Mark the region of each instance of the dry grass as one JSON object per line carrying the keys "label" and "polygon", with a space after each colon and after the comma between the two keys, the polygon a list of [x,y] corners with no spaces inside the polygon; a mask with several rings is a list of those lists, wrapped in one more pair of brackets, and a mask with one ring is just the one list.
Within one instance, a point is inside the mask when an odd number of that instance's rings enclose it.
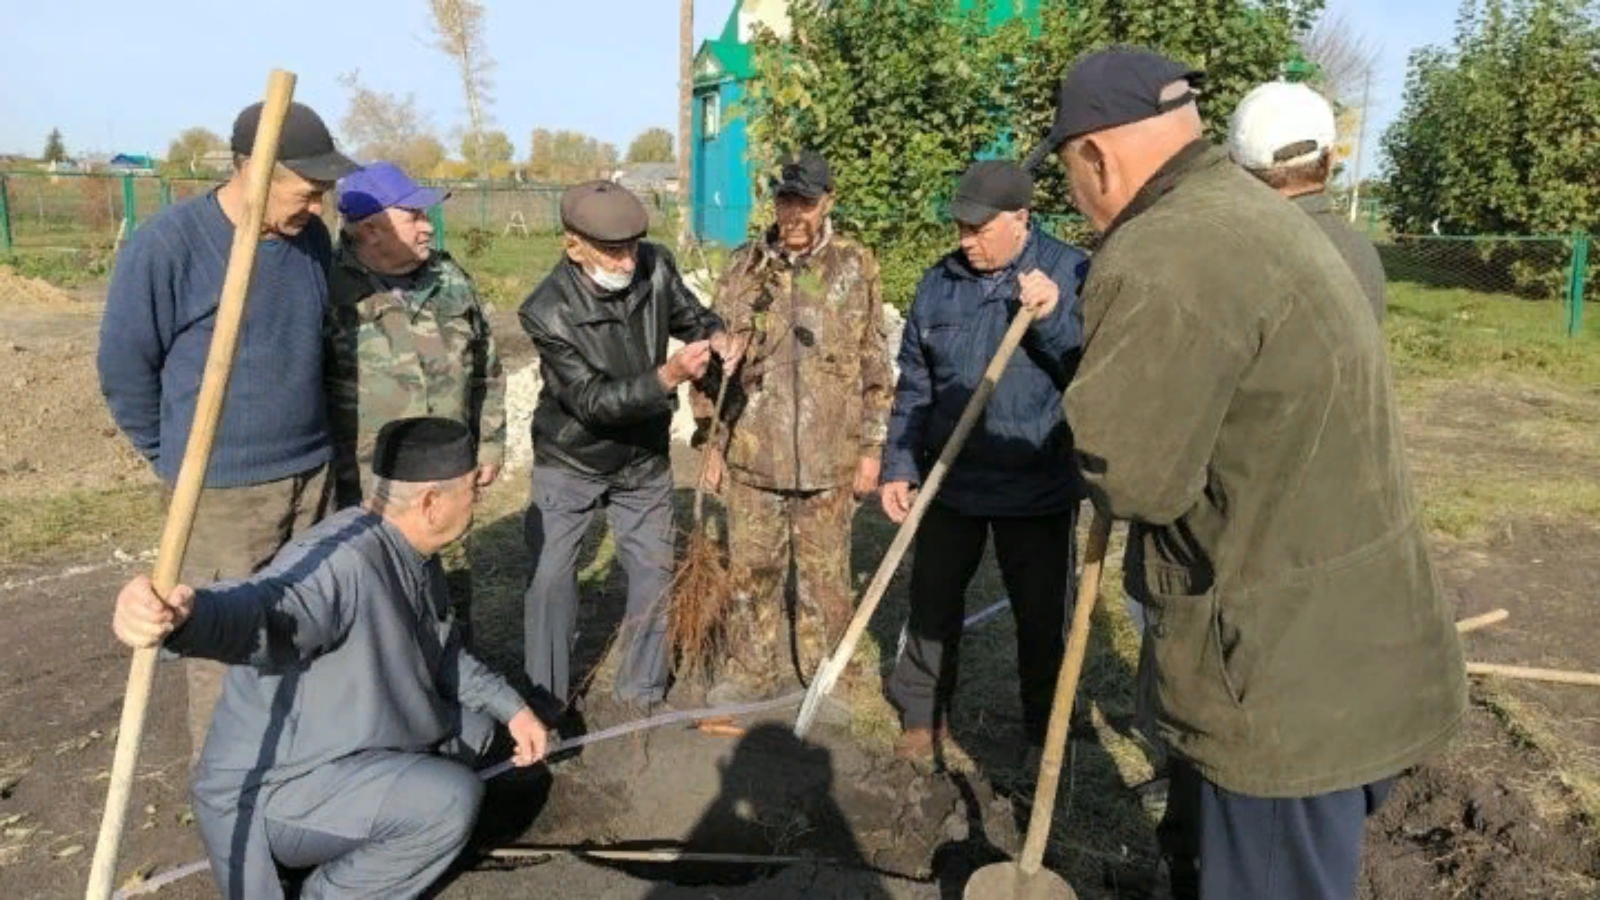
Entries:
{"label": "dry grass", "polygon": [[1600,748],[1584,745],[1565,736],[1555,722],[1557,717],[1539,704],[1514,695],[1502,681],[1488,679],[1481,680],[1475,692],[1483,704],[1505,728],[1509,736],[1520,745],[1538,753],[1550,761],[1557,777],[1570,796],[1541,803],[1541,814],[1558,821],[1569,811],[1561,800],[1568,800],[1596,833],[1600,836]]}
{"label": "dry grass", "polygon": [[39,498],[10,498],[0,501],[0,569],[40,564],[51,560],[78,559],[88,554],[106,555],[118,550],[136,554],[154,545],[163,523],[163,511],[158,490],[148,488],[127,488],[104,491],[75,491]]}

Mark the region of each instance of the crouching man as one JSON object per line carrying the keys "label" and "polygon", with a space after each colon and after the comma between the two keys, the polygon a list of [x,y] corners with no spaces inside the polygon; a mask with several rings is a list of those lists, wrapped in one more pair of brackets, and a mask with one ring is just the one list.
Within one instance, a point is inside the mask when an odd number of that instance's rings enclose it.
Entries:
{"label": "crouching man", "polygon": [[163,603],[146,576],[131,581],[118,597],[113,628],[121,641],[136,648],[160,645],[177,654],[231,664],[193,783],[194,808],[219,891],[230,900],[277,900],[283,896],[275,866],[313,870],[302,887],[302,898],[416,897],[450,866],[472,832],[484,788],[471,766],[489,749],[498,719],[509,727],[515,764],[529,766],[545,754],[547,733],[516,691],[463,649],[435,553],[468,530],[477,493],[477,455],[470,429],[453,419],[417,418],[393,421],[378,434],[373,464],[375,484],[366,506],[344,510],[319,524],[251,579],[221,583],[198,591],[179,585]]}

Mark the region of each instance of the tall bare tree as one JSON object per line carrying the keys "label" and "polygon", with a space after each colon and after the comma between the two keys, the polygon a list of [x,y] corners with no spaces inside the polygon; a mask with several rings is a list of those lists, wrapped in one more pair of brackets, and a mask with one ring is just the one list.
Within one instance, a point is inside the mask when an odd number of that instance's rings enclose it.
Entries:
{"label": "tall bare tree", "polygon": [[1306,59],[1318,68],[1317,85],[1329,98],[1347,106],[1356,106],[1361,103],[1365,82],[1376,71],[1383,49],[1356,29],[1344,13],[1326,13],[1301,42]]}
{"label": "tall bare tree", "polygon": [[[452,58],[460,77],[469,120],[465,141],[471,144],[481,143],[485,138],[487,127],[491,120],[486,107],[491,103],[489,74],[495,66],[487,51],[484,26],[485,8],[479,0],[429,0],[438,48]],[[481,175],[487,174],[486,154],[480,150],[467,155],[467,159],[479,161]]]}
{"label": "tall bare tree", "polygon": [[690,234],[691,178],[693,86],[693,36],[694,0],[680,0],[680,41],[678,145],[678,197],[680,216],[678,243],[680,250],[686,248]]}
{"label": "tall bare tree", "polygon": [[340,124],[345,137],[354,146],[356,157],[368,161],[386,159],[395,162],[417,177],[424,177],[445,155],[444,147],[434,134],[426,115],[418,110],[414,95],[401,96],[368,88],[360,80],[358,71],[339,75],[339,82],[347,90],[349,106]]}

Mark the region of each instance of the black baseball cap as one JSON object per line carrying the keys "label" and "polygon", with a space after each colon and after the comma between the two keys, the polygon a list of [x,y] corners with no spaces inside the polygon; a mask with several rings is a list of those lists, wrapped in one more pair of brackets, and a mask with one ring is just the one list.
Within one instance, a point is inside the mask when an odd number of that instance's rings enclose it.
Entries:
{"label": "black baseball cap", "polygon": [[952,199],[951,214],[956,221],[967,225],[980,226],[988,222],[1001,212],[1012,212],[1031,208],[1034,179],[1016,163],[999,160],[987,160],[974,163],[959,180]]}
{"label": "black baseball cap", "polygon": [[812,150],[803,150],[783,163],[779,176],[772,181],[773,196],[792,194],[814,199],[831,192],[835,186],[828,163],[820,153]]}
{"label": "black baseball cap", "polygon": [[[312,181],[333,182],[361,168],[337,150],[330,132],[321,118],[311,108],[299,103],[291,103],[282,126],[277,160],[292,171]],[[247,156],[252,153],[264,104],[259,102],[244,109],[235,120],[230,144],[233,153]]]}
{"label": "black baseball cap", "polygon": [[[1068,141],[1078,137],[1161,115],[1194,102],[1194,90],[1204,84],[1205,73],[1179,63],[1155,51],[1140,47],[1113,47],[1081,56],[1061,82],[1054,125],[1046,138],[1027,159],[1026,168],[1033,170],[1051,153]],[[1191,89],[1169,100],[1161,100],[1162,91],[1177,81],[1186,81]]]}

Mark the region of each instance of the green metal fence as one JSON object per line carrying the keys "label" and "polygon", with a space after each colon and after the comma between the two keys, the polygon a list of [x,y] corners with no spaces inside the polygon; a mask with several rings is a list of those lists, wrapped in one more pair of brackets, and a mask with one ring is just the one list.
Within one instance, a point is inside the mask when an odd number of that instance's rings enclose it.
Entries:
{"label": "green metal fence", "polygon": [[[1416,235],[1388,233],[1378,201],[1365,201],[1352,225],[1366,230],[1379,249],[1391,282],[1562,304],[1565,332],[1575,336],[1582,330],[1585,298],[1596,273],[1589,262],[1590,235],[1581,231],[1566,235]],[[57,251],[110,250],[144,221],[165,207],[214,188],[216,181],[146,175],[95,175],[0,172],[0,254]],[[431,211],[439,247],[473,244],[550,234],[559,230],[559,200],[563,185],[469,182],[429,182],[450,192],[447,200]],[[672,234],[679,220],[674,196],[648,193],[643,196],[656,234]],[[1087,237],[1080,218],[1069,216],[1042,217],[1045,227],[1066,239],[1080,242]],[[326,213],[330,227],[338,225],[333,202]]]}

